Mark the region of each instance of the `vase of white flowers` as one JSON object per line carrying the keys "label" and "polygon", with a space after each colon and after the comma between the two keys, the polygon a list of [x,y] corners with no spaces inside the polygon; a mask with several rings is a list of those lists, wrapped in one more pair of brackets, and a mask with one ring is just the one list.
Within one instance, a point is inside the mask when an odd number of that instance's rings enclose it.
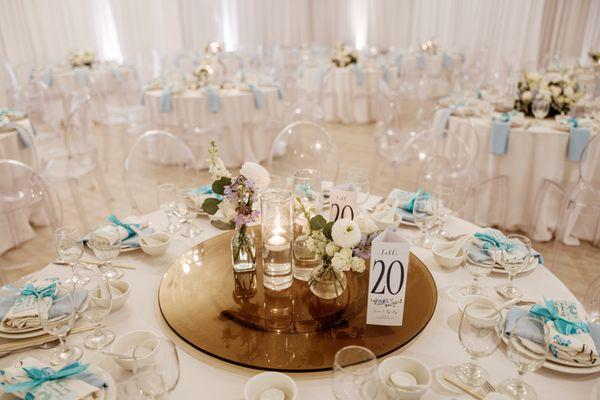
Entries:
{"label": "vase of white flowers", "polygon": [[575,78],[574,71],[568,68],[550,70],[543,74],[534,72],[526,72],[522,80],[518,82],[518,93],[515,102],[515,109],[523,112],[528,115],[532,115],[532,104],[535,99],[546,99],[550,104],[548,116],[553,116],[559,114],[565,114],[569,112],[571,106],[575,104],[583,95]]}
{"label": "vase of white flowers", "polygon": [[337,49],[331,60],[332,64],[336,67],[343,68],[358,63],[358,56],[355,50],[344,44],[339,44]]}

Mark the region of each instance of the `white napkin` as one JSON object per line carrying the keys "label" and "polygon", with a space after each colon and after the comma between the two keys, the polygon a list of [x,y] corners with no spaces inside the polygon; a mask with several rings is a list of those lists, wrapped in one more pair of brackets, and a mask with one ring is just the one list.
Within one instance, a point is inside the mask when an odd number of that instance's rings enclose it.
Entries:
{"label": "white napkin", "polygon": [[[39,311],[38,309],[36,296],[32,295],[28,296],[18,296],[15,303],[7,313],[2,321],[2,325],[6,327],[21,330],[31,328],[39,328],[41,324]],[[44,307],[42,311],[46,317],[49,310],[52,304],[52,297],[43,297]],[[32,283],[39,288],[51,284],[55,280],[45,279],[43,280]]]}

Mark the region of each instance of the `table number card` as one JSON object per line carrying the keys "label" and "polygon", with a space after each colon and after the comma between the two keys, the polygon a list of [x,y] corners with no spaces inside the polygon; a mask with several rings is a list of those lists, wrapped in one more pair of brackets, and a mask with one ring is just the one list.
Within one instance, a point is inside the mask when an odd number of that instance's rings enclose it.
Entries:
{"label": "table number card", "polygon": [[409,243],[396,228],[388,228],[375,238],[372,243],[368,292],[367,317],[367,324],[375,325],[402,326],[404,305],[408,274]]}
{"label": "table number card", "polygon": [[331,205],[330,210],[330,220],[335,222],[339,219],[345,218],[353,220],[358,214],[358,206],[357,202],[358,198],[358,193],[351,184],[344,184],[330,188],[330,201]]}

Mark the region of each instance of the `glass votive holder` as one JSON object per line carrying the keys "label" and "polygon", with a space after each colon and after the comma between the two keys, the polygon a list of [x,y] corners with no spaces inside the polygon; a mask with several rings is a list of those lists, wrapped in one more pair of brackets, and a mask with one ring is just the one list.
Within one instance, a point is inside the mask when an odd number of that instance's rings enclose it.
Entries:
{"label": "glass votive holder", "polygon": [[263,269],[263,283],[266,288],[273,290],[282,290],[291,286],[293,280],[292,275],[291,247],[292,239],[292,218],[291,195],[290,191],[273,189],[267,191],[262,195],[261,208],[261,221]]}

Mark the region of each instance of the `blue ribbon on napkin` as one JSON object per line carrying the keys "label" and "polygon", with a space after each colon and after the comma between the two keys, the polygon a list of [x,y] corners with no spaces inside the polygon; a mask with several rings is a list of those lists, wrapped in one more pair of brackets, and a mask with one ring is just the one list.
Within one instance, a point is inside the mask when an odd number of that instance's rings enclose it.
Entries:
{"label": "blue ribbon on napkin", "polygon": [[[537,324],[527,321],[527,322],[519,324],[519,328],[518,332],[519,336],[538,344],[545,345],[545,337],[543,329]],[[515,331],[517,320],[522,317],[529,315],[529,311],[518,307],[511,307],[508,311],[504,326],[504,335],[508,337]]]}
{"label": "blue ribbon on napkin", "polygon": [[419,196],[422,197],[427,198],[431,195],[429,193],[422,190],[420,190],[415,193],[408,192],[398,189],[394,189],[389,193],[388,199],[396,199],[402,201],[408,197],[408,201],[406,201],[398,206],[398,209],[401,215],[403,220],[409,222],[414,222],[413,212],[415,199]]}
{"label": "blue ribbon on napkin", "polygon": [[107,219],[115,225],[118,226],[123,227],[128,233],[128,235],[126,239],[130,238],[136,235],[136,233],[131,227],[132,225],[138,228],[139,229],[141,229],[141,224],[129,224],[121,222],[114,214],[111,214]]}
{"label": "blue ribbon on napkin", "polygon": [[220,100],[218,92],[213,86],[207,86],[205,90],[205,93],[207,97],[207,104],[209,112],[214,113],[218,113],[220,109]]}
{"label": "blue ribbon on napkin", "polygon": [[432,127],[435,137],[443,137],[445,134],[445,129],[448,123],[450,117],[452,113],[452,109],[448,108],[441,108],[436,111],[434,115]]}
{"label": "blue ribbon on napkin", "polygon": [[510,122],[500,121],[495,121],[492,121],[490,144],[490,151],[492,154],[501,155],[506,154],[508,148],[508,144],[510,129]]}
{"label": "blue ribbon on napkin", "polygon": [[87,69],[80,67],[75,69],[75,73],[78,80],[80,86],[83,87],[87,86],[87,82],[88,76]]}
{"label": "blue ribbon on napkin", "polygon": [[[88,368],[88,364],[82,364],[78,361],[70,364],[56,371],[48,367],[42,368],[30,368],[24,367],[23,369],[31,380],[14,384],[3,384],[2,386],[5,393],[26,392],[48,381],[65,379],[81,373]],[[32,400],[36,397],[28,397]]]}
{"label": "blue ribbon on napkin", "polygon": [[[476,261],[481,261],[491,258],[491,250],[499,250],[505,247],[511,253],[513,245],[509,242],[507,237],[503,233],[496,229],[490,228],[486,228],[483,230],[476,233],[472,236],[482,242],[481,251],[479,252],[471,252],[469,255]],[[531,257],[537,257],[540,264],[544,264],[543,256],[538,252],[531,248]]]}
{"label": "blue ribbon on napkin", "polygon": [[576,321],[577,312],[576,305],[573,303],[567,304],[567,311],[569,315],[573,316],[572,320],[567,319],[558,312],[555,301],[543,299],[545,306],[543,306],[536,304],[530,309],[530,313],[537,317],[541,318],[545,322],[552,321],[557,331],[564,335],[578,334],[582,332],[589,333],[588,325],[579,320]]}
{"label": "blue ribbon on napkin", "polygon": [[444,69],[450,71],[453,69],[453,58],[446,53],[444,51],[442,61]]}
{"label": "blue ribbon on napkin", "polygon": [[252,91],[254,98],[255,107],[259,109],[263,109],[265,104],[264,95],[262,91],[254,85],[252,84],[248,84],[249,89]]}
{"label": "blue ribbon on napkin", "polygon": [[[68,298],[64,297],[54,301],[53,302],[48,312],[49,314],[49,318],[52,319],[68,314],[70,312],[71,306],[68,301]],[[17,299],[22,294],[11,295],[0,298],[0,320],[4,318],[8,312],[14,305]],[[84,290],[76,290],[73,295],[73,301],[77,309],[80,309],[87,297],[88,292]],[[18,291],[18,289],[5,286],[6,289]]]}
{"label": "blue ribbon on napkin", "polygon": [[49,88],[52,87],[53,83],[53,77],[52,68],[48,68],[44,73],[42,76],[42,80],[45,85]]}
{"label": "blue ribbon on napkin", "polygon": [[400,76],[401,72],[402,58],[402,54],[398,54],[394,59],[394,61],[396,68],[396,72],[397,76]]}
{"label": "blue ribbon on napkin", "polygon": [[418,54],[416,60],[416,65],[419,70],[424,70],[426,67],[427,62],[426,58],[424,54]]}
{"label": "blue ribbon on napkin", "polygon": [[20,291],[20,296],[34,296],[40,298],[47,297],[51,297],[53,301],[56,297],[56,293],[57,287],[56,282],[53,282],[43,287],[38,287],[30,283],[26,284]]}
{"label": "blue ribbon on napkin", "polygon": [[590,138],[590,129],[586,127],[577,127],[577,121],[575,118],[575,121],[572,125],[570,131],[568,147],[568,159],[572,161],[578,161],[582,158],[584,150],[588,143]]}
{"label": "blue ribbon on napkin", "polygon": [[169,85],[169,87],[164,88],[160,96],[160,112],[166,113],[167,112],[171,112],[172,108],[172,89]]}
{"label": "blue ribbon on napkin", "polygon": [[352,64],[352,66],[355,76],[357,85],[361,87],[364,83],[364,74],[361,68],[355,63],[356,64]]}
{"label": "blue ribbon on napkin", "polygon": [[206,185],[202,185],[197,188],[193,189],[190,193],[192,195],[212,195],[216,198],[222,201],[223,197],[223,196],[219,194],[213,192],[212,187],[212,185],[208,184],[204,184]]}

